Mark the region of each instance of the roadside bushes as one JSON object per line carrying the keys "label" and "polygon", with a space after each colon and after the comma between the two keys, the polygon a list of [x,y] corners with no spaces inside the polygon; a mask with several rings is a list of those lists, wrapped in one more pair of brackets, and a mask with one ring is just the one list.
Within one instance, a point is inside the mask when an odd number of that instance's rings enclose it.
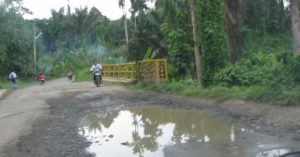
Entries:
{"label": "roadside bushes", "polygon": [[295,82],[299,84],[300,82],[300,56],[297,56],[297,57],[293,59],[290,65],[290,71],[294,82]]}
{"label": "roadside bushes", "polygon": [[230,87],[235,86],[241,86],[264,85],[272,86],[281,85],[289,85],[294,83],[294,80],[300,79],[299,75],[294,74],[298,72],[292,72],[298,70],[300,75],[300,63],[296,61],[297,59],[290,57],[290,58],[279,56],[274,55],[276,54],[265,54],[260,52],[247,57],[245,57],[235,64],[228,64],[225,68],[218,71],[214,77],[214,84],[224,86]]}
{"label": "roadside bushes", "polygon": [[218,101],[235,100],[242,100],[258,102],[265,102],[273,104],[282,105],[295,105],[299,104],[300,100],[300,96],[299,94],[300,90],[300,86],[283,86],[279,85],[275,86],[263,85],[253,85],[248,87],[244,86],[238,86],[228,87],[216,85],[211,86],[204,88],[199,81],[188,79],[177,81],[173,80],[165,82],[146,82],[140,81],[137,85],[130,87],[136,89],[141,89],[166,93],[170,93],[201,98],[209,99],[213,99]]}

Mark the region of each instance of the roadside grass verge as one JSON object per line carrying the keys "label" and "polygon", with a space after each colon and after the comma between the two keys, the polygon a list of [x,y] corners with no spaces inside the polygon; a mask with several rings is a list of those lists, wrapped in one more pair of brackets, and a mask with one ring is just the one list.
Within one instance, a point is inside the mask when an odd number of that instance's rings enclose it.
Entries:
{"label": "roadside grass verge", "polygon": [[89,67],[86,68],[82,69],[81,69],[75,73],[75,78],[76,76],[75,80],[76,82],[83,81],[92,81],[93,76],[92,72],[91,72]]}
{"label": "roadside grass verge", "polygon": [[[200,82],[189,79],[177,81],[173,80],[171,81],[153,82],[146,82],[140,81],[135,85],[128,87],[131,89],[137,89],[175,94],[194,97],[217,100],[217,101],[236,100],[243,100],[248,101],[268,103],[280,105],[295,105],[300,104],[300,86],[279,86],[281,85],[273,86],[259,85],[253,86],[238,86],[232,87],[216,86],[212,86],[207,88],[203,88]],[[83,81],[92,81],[92,74],[88,67],[83,69],[78,70],[75,74],[76,79],[75,80],[76,82]]]}
{"label": "roadside grass verge", "polygon": [[[39,83],[37,80],[23,80],[17,79],[17,88],[20,89],[28,87]],[[13,88],[12,85],[11,81],[9,80],[1,79],[0,82],[0,89],[7,89],[9,90]]]}
{"label": "roadside grass verge", "polygon": [[203,88],[200,83],[200,82],[192,80],[182,80],[180,81],[156,82],[145,82],[139,81],[136,85],[129,87],[132,89],[139,89],[151,91],[162,92],[187,96],[203,98],[208,99],[213,99],[218,101],[235,100],[241,100],[258,102],[269,103],[279,105],[295,105],[300,104],[300,86],[295,86],[291,87],[281,86],[272,87],[268,86],[262,86],[238,87],[234,87],[212,86],[208,88]]}

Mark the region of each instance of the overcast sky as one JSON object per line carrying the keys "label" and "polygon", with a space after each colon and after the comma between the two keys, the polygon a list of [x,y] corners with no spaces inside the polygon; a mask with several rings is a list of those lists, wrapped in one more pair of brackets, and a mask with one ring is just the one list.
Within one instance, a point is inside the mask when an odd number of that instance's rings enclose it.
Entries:
{"label": "overcast sky", "polygon": [[[57,10],[62,7],[66,7],[68,3],[72,8],[83,8],[87,6],[89,9],[93,7],[95,7],[104,15],[113,20],[120,18],[123,14],[121,8],[119,8],[118,3],[119,0],[68,0],[23,0],[23,6],[29,9],[33,12],[33,15],[24,15],[24,18],[28,19],[39,18],[47,18],[51,17],[51,9],[53,9]],[[130,8],[130,1],[126,0],[126,8]]]}

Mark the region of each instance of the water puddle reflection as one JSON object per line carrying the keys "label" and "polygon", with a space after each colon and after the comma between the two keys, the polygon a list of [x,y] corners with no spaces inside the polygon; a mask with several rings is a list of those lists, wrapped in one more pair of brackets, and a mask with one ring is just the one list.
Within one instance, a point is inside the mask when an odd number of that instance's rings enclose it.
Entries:
{"label": "water puddle reflection", "polygon": [[296,144],[300,145],[294,141],[285,140],[285,142],[281,139],[254,133],[250,130],[239,128],[222,120],[217,118],[208,111],[196,110],[180,110],[157,107],[139,107],[99,114],[93,114],[86,117],[83,121],[83,125],[79,129],[79,134],[85,137],[93,144],[86,150],[93,153],[97,156],[113,157],[117,156],[128,157],[169,157],[184,156],[186,157],[199,156],[199,152],[203,156],[228,157],[242,156],[272,157],[268,156],[259,155],[259,152],[275,147],[287,146],[292,146]]}

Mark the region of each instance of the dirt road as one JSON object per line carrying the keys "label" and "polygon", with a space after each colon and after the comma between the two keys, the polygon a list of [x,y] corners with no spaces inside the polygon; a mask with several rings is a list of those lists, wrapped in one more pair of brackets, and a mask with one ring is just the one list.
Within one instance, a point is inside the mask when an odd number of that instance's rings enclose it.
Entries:
{"label": "dirt road", "polygon": [[59,79],[47,83],[43,86],[38,85],[28,88],[17,90],[4,99],[0,101],[0,147],[1,157],[60,157],[64,156],[73,157],[86,157],[94,155],[85,150],[91,144],[83,137],[78,135],[78,126],[82,118],[92,113],[106,113],[118,109],[127,108],[133,106],[158,105],[165,106],[171,108],[194,109],[205,109],[210,110],[218,116],[264,134],[290,138],[295,140],[299,140],[300,128],[300,107],[285,107],[236,101],[226,102],[217,102],[206,100],[176,96],[172,95],[138,91],[130,91],[121,86],[104,84],[101,88],[97,88],[90,82],[73,83],[69,82],[65,79]]}
{"label": "dirt road", "polygon": [[32,126],[35,121],[39,119],[44,118],[48,115],[49,107],[46,102],[46,98],[55,97],[59,96],[61,91],[59,90],[60,84],[65,84],[63,80],[57,80],[50,83],[53,85],[45,86],[34,86],[29,88],[17,90],[0,102],[0,128],[1,132],[0,137],[0,152],[2,152],[4,147],[8,145],[12,145],[18,142],[19,137],[27,135],[32,131]]}

